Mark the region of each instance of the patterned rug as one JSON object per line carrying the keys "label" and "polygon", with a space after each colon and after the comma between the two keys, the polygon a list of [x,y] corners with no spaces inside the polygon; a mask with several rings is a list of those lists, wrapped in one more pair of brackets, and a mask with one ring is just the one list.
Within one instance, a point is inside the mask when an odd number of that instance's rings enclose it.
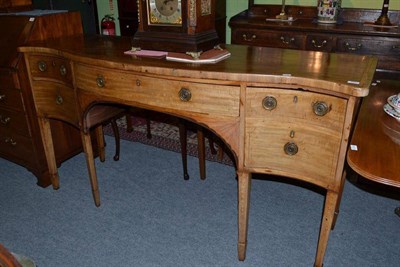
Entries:
{"label": "patterned rug", "polygon": [[[151,118],[151,138],[147,137],[146,119],[144,117],[136,116],[130,116],[133,128],[132,132],[127,132],[127,122],[125,117],[120,118],[117,122],[119,129],[121,139],[144,144],[179,153],[181,153],[181,149],[179,139],[179,130],[174,121],[168,116],[157,116],[157,119]],[[197,134],[190,127],[187,131],[187,154],[191,156],[197,157]],[[218,158],[217,154],[213,153],[206,137],[206,160],[217,162],[228,165],[234,165],[231,159],[225,152],[221,160]],[[108,124],[104,129],[104,133],[107,135],[113,136],[111,124]],[[215,150],[218,150],[218,145],[214,143]]]}

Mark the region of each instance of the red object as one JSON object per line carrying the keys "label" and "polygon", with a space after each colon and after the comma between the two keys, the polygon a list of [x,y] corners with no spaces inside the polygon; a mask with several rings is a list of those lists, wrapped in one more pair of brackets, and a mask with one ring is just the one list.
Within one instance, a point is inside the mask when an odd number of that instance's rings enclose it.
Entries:
{"label": "red object", "polygon": [[115,35],[115,25],[114,18],[110,15],[105,15],[105,16],[101,21],[101,25],[102,35]]}

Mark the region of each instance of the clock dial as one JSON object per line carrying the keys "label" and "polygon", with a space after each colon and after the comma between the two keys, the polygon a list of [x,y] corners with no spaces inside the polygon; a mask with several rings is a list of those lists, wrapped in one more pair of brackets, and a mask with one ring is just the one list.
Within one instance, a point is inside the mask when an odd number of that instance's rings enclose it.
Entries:
{"label": "clock dial", "polygon": [[148,0],[148,12],[149,18],[148,20],[150,25],[171,25],[182,26],[182,17],[181,0]]}

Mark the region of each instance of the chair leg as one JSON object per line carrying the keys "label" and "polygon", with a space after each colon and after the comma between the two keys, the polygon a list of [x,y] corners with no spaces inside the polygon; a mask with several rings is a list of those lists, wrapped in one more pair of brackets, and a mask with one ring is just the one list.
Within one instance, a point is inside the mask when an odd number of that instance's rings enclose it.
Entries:
{"label": "chair leg", "polygon": [[[82,131],[81,132],[82,143],[85,154],[89,175],[91,186],[93,196],[95,204],[98,208],[100,205],[100,198],[98,186],[97,177],[95,166],[94,158],[91,139],[90,132],[86,133]],[[103,126],[99,126],[96,128],[100,128]]]}
{"label": "chair leg", "polygon": [[133,127],[130,113],[129,113],[125,115],[127,126],[126,132],[127,131],[129,133],[131,133],[133,131]]}
{"label": "chair leg", "polygon": [[205,164],[205,142],[204,133],[202,129],[200,128],[199,127],[197,131],[198,149],[199,167],[200,175],[200,177],[203,181],[206,177]]}
{"label": "chair leg", "polygon": [[111,122],[112,127],[115,140],[115,154],[113,158],[116,162],[117,161],[119,160],[120,152],[120,136],[118,127],[115,119],[112,119]]}
{"label": "chair leg", "polygon": [[150,119],[146,118],[146,122],[147,134],[147,138],[150,139],[152,138],[151,129],[151,123]]}
{"label": "chair leg", "polygon": [[184,180],[188,180],[189,178],[189,176],[187,168],[187,132],[186,127],[183,121],[179,120],[178,124],[180,140],[181,148],[181,152],[182,162],[183,168]]}
{"label": "chair leg", "polygon": [[99,157],[101,162],[104,162],[105,160],[105,145],[104,138],[103,127],[101,126],[99,126],[95,128],[95,132],[97,140],[98,148]]}

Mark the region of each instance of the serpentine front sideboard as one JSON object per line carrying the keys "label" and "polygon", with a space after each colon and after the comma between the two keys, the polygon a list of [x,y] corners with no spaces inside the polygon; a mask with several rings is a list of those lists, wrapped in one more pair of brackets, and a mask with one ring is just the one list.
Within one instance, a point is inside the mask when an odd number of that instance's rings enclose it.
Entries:
{"label": "serpentine front sideboard", "polygon": [[[320,52],[302,51],[232,45],[225,47],[232,53],[229,58],[214,64],[198,64],[171,62],[164,59],[138,58],[123,53],[130,48],[130,39],[122,37],[92,36],[78,36],[32,44],[18,48],[24,54],[28,69],[37,113],[42,129],[49,167],[54,165],[51,135],[45,121],[50,118],[63,120],[81,128],[85,123],[85,113],[95,105],[103,103],[113,103],[144,108],[174,115],[194,122],[211,130],[224,141],[235,157],[238,177],[238,251],[240,260],[245,260],[251,177],[251,173],[262,173],[294,178],[326,189],[326,197],[315,262],[315,266],[322,266],[329,235],[338,211],[343,182],[343,171],[349,135],[351,131],[355,112],[360,98],[368,94],[377,63],[376,58],[369,56],[331,54]],[[57,170],[53,169],[53,175],[58,176]],[[86,156],[90,161],[90,152]]]}

